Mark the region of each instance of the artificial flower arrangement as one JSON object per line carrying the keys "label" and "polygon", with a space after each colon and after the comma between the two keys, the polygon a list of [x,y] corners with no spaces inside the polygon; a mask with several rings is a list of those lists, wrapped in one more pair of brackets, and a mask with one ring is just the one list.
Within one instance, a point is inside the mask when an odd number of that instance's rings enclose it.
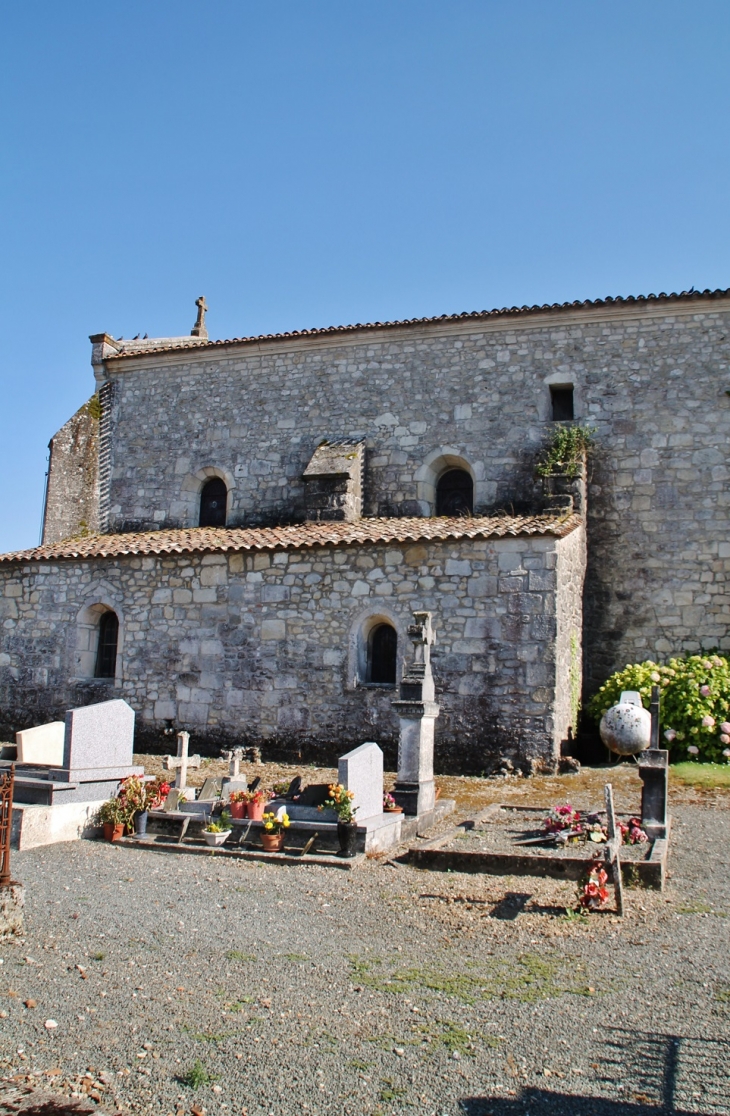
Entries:
{"label": "artificial flower arrangement", "polygon": [[[554,836],[556,841],[561,844],[568,843],[575,844],[582,842],[605,843],[608,839],[607,827],[601,822],[600,815],[595,813],[585,815],[567,803],[552,808],[549,815],[543,820],[543,828],[546,834]],[[631,818],[628,823],[617,821],[617,825],[624,844],[635,844],[648,841],[647,835],[641,827],[641,821],[636,818]]]}
{"label": "artificial flower arrangement", "polygon": [[580,907],[585,911],[597,909],[604,905],[608,899],[609,895],[607,886],[608,874],[600,861],[593,861],[584,879],[580,882],[578,895]]}
{"label": "artificial flower arrangement", "polygon": [[353,807],[354,792],[345,788],[342,784],[330,784],[329,789],[329,798],[317,809],[322,810],[328,808],[334,810],[340,822],[347,824],[354,821],[354,815],[359,807]]}
{"label": "artificial flower arrangement", "polygon": [[145,782],[140,776],[129,776],[121,781],[118,796],[122,818],[126,825],[131,828],[136,814],[143,813],[150,809],[157,809],[162,806],[170,791],[170,784],[161,781]]}
{"label": "artificial flower arrangement", "polygon": [[240,803],[248,801],[247,794],[248,796],[248,792],[244,790],[237,791],[230,792],[230,803]]}
{"label": "artificial flower arrangement", "polygon": [[402,812],[402,808],[398,806],[397,802],[392,794],[386,792],[383,796],[383,812]]}
{"label": "artificial flower arrangement", "polygon": [[215,821],[212,817],[204,828],[204,832],[213,833],[227,833],[231,831],[232,827],[231,820],[231,815],[225,809]]}
{"label": "artificial flower arrangement", "polygon": [[272,797],[271,792],[261,789],[257,789],[253,791],[233,792],[244,795],[243,800],[249,803],[259,804],[268,802]]}
{"label": "artificial flower arrangement", "polygon": [[263,818],[263,830],[268,834],[276,835],[281,833],[290,826],[290,819],[284,807],[280,807],[275,813],[273,811],[264,813]]}

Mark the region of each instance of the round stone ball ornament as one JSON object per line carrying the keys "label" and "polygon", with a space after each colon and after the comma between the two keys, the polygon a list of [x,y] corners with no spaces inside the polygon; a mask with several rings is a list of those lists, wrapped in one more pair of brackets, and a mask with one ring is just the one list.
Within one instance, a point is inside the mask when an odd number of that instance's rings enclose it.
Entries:
{"label": "round stone ball ornament", "polygon": [[637,692],[626,691],[621,694],[620,702],[607,710],[601,720],[599,729],[602,740],[608,749],[619,755],[636,755],[649,747],[651,736],[651,714],[642,706],[640,696]]}

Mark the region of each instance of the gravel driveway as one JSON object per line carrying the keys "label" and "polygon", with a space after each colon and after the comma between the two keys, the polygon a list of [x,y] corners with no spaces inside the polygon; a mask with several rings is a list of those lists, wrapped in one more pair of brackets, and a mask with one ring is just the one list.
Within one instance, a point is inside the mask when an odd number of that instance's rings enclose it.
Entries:
{"label": "gravel driveway", "polygon": [[92,1098],[103,1112],[236,1114],[250,1116],[388,1116],[392,1113],[594,1116],[672,1112],[730,1114],[730,882],[726,852],[730,839],[730,811],[720,806],[676,804],[667,892],[628,891],[628,916],[621,922],[609,913],[566,919],[575,886],[555,881],[433,873],[370,859],[350,873],[311,866],[286,867],[145,851],[86,841],[14,854],[14,873],[27,887],[27,937],[22,943],[0,945],[0,1048],[4,1115],[23,1090],[38,1089]]}

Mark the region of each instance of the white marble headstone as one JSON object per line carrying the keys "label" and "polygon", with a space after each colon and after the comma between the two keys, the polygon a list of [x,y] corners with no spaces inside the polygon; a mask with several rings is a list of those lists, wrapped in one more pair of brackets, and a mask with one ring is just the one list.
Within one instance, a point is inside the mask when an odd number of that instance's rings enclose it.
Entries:
{"label": "white marble headstone", "polygon": [[338,781],[354,794],[353,806],[357,807],[356,821],[360,821],[383,813],[383,754],[377,743],[367,742],[341,757],[338,764]]}
{"label": "white marble headstone", "polygon": [[17,758],[18,763],[54,766],[59,766],[63,765],[65,729],[65,722],[57,721],[48,724],[16,732]]}

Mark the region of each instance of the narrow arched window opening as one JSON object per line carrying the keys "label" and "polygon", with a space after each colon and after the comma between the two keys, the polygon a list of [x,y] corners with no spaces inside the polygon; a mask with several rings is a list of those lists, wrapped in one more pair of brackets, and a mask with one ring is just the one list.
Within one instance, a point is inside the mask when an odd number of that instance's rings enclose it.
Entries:
{"label": "narrow arched window opening", "polygon": [[437,484],[436,497],[436,516],[450,516],[471,515],[473,511],[473,480],[469,473],[462,469],[451,469],[444,473],[440,478]]}
{"label": "narrow arched window opening", "polygon": [[394,628],[388,624],[378,624],[370,634],[368,649],[368,681],[373,684],[388,684],[395,685],[396,681],[397,653],[397,634]]}
{"label": "narrow arched window opening", "polygon": [[114,678],[116,671],[117,649],[118,644],[119,622],[116,614],[112,610],[103,613],[100,620],[95,671],[95,678]]}
{"label": "narrow arched window opening", "polygon": [[206,483],[201,492],[199,526],[204,527],[221,527],[226,525],[227,488],[224,481],[219,478],[213,478]]}

